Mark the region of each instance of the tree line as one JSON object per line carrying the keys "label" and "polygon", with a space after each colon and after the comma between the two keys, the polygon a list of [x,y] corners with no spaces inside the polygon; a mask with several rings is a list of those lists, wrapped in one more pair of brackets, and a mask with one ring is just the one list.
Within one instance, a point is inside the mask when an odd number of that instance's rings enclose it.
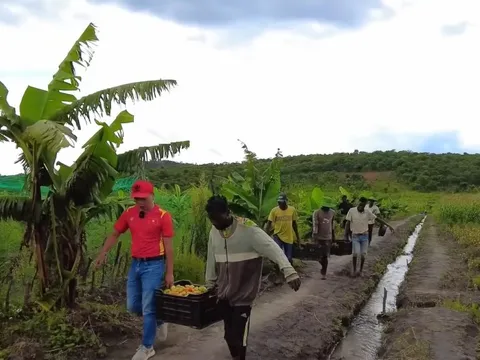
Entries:
{"label": "tree line", "polygon": [[[336,184],[353,185],[357,188],[368,187],[368,183],[361,173],[368,172],[391,172],[390,180],[406,185],[413,190],[426,192],[439,191],[475,191],[480,184],[480,154],[434,154],[392,150],[390,151],[376,151],[371,153],[356,151],[352,153],[317,154],[310,155],[288,156],[283,157],[283,165],[281,173],[282,183],[290,183],[310,185],[323,184]],[[226,177],[231,173],[242,169],[242,163],[204,164],[200,165],[179,163],[171,161],[148,162],[147,175],[156,185],[170,187],[177,184],[183,187],[187,187],[198,182],[201,174],[205,174],[210,179]],[[260,159],[258,165],[267,167],[272,159]]]}

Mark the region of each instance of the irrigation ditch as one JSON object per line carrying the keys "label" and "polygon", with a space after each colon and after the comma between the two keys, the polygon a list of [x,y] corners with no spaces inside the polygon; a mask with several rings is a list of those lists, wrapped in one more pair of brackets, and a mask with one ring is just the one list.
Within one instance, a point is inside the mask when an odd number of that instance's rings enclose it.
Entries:
{"label": "irrigation ditch", "polygon": [[381,347],[378,352],[378,358],[384,360],[414,359],[419,360],[435,359],[442,360],[471,360],[480,359],[480,318],[478,309],[479,299],[478,288],[474,286],[472,280],[474,273],[466,260],[467,255],[459,240],[454,238],[446,226],[429,217],[425,223],[420,238],[415,247],[415,254],[397,297],[397,311],[389,315],[386,322]]}
{"label": "irrigation ditch", "polygon": [[373,360],[377,359],[377,353],[382,344],[382,335],[385,327],[381,318],[385,314],[397,311],[396,296],[398,295],[400,286],[404,280],[410,263],[413,257],[413,250],[426,218],[426,215],[416,226],[413,232],[408,238],[402,253],[395,260],[387,266],[387,270],[381,278],[375,290],[364,306],[354,318],[349,327],[345,332],[343,338],[334,347],[328,358],[330,360],[352,360],[356,359],[369,360]]}

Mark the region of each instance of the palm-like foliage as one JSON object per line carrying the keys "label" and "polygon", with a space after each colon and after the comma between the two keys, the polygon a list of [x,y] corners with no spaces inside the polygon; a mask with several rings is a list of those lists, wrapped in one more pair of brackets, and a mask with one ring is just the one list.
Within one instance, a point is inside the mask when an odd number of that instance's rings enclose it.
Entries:
{"label": "palm-like foliage", "polygon": [[[77,75],[78,66],[87,68],[93,56],[93,46],[98,41],[95,25],[89,24],[59,66],[46,90],[28,86],[22,98],[19,113],[7,102],[8,90],[0,81],[0,141],[14,142],[21,151],[20,161],[28,176],[26,185],[32,195],[28,198],[0,198],[0,219],[12,218],[26,223],[25,243],[34,245],[35,256],[44,297],[39,303],[46,309],[64,299],[71,303],[75,294],[75,277],[83,259],[85,227],[89,220],[104,216],[115,218],[129,203],[128,199],[114,202],[107,199],[120,172],[135,171],[142,173],[144,162],[148,160],[156,161],[172,156],[189,147],[189,141],[145,147],[118,154],[118,148],[123,142],[125,125],[134,121],[134,116],[127,111],[120,112],[111,124],[95,120],[99,129],[83,146],[83,152],[72,165],[57,163],[57,155],[62,149],[73,145],[77,140],[72,130],[80,129],[82,120],[89,124],[92,119],[111,114],[113,104],[125,104],[129,100],[153,100],[176,85],[175,80],[157,80],[126,84],[98,91],[78,99],[74,94],[79,91],[81,77]],[[49,194],[42,200],[40,186],[49,186]],[[45,293],[46,289],[54,289],[53,293]]]}
{"label": "palm-like foliage", "polygon": [[249,150],[243,142],[242,146],[245,156],[245,169],[243,175],[236,173],[231,174],[222,186],[222,193],[226,196],[230,203],[230,207],[235,214],[249,219],[253,221],[258,225],[262,227],[265,223],[268,217],[270,210],[276,205],[281,186],[280,171],[281,169],[282,155],[279,149],[265,170],[259,169],[256,154]]}

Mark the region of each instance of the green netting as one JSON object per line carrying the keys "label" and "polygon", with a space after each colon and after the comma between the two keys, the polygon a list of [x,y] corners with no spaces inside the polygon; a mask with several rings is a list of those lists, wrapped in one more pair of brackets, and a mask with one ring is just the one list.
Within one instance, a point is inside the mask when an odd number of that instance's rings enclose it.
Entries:
{"label": "green netting", "polygon": [[131,189],[133,184],[137,179],[137,178],[133,176],[131,177],[121,178],[116,181],[112,191],[115,192],[121,190],[130,192]]}
{"label": "green netting", "polygon": [[[13,175],[11,176],[0,176],[0,192],[17,193],[26,194],[25,187],[25,175]],[[122,191],[130,191],[131,187],[137,178],[133,176],[131,177],[122,178],[117,180],[113,188],[113,192]],[[41,190],[42,196],[48,195],[49,187],[42,187]]]}

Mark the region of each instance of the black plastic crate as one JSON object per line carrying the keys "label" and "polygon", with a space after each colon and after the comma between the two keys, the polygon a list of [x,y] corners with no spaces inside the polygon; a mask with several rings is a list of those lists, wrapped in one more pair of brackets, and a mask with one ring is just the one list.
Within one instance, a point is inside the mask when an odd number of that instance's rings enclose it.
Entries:
{"label": "black plastic crate", "polygon": [[352,242],[348,240],[336,240],[332,245],[331,250],[331,254],[339,256],[350,255],[352,254]]}
{"label": "black plastic crate", "polygon": [[[217,305],[217,296],[208,292],[200,295],[189,295],[185,297],[164,294],[162,290],[157,290],[156,297],[157,318],[166,322],[191,327],[197,329],[201,329],[206,327],[221,320],[221,315]],[[174,283],[174,285],[196,285],[187,280],[182,280]]]}
{"label": "black plastic crate", "polygon": [[296,258],[300,260],[313,260],[318,261],[320,258],[320,250],[317,244],[309,243],[304,243],[300,245],[294,244],[293,251],[293,257]]}

